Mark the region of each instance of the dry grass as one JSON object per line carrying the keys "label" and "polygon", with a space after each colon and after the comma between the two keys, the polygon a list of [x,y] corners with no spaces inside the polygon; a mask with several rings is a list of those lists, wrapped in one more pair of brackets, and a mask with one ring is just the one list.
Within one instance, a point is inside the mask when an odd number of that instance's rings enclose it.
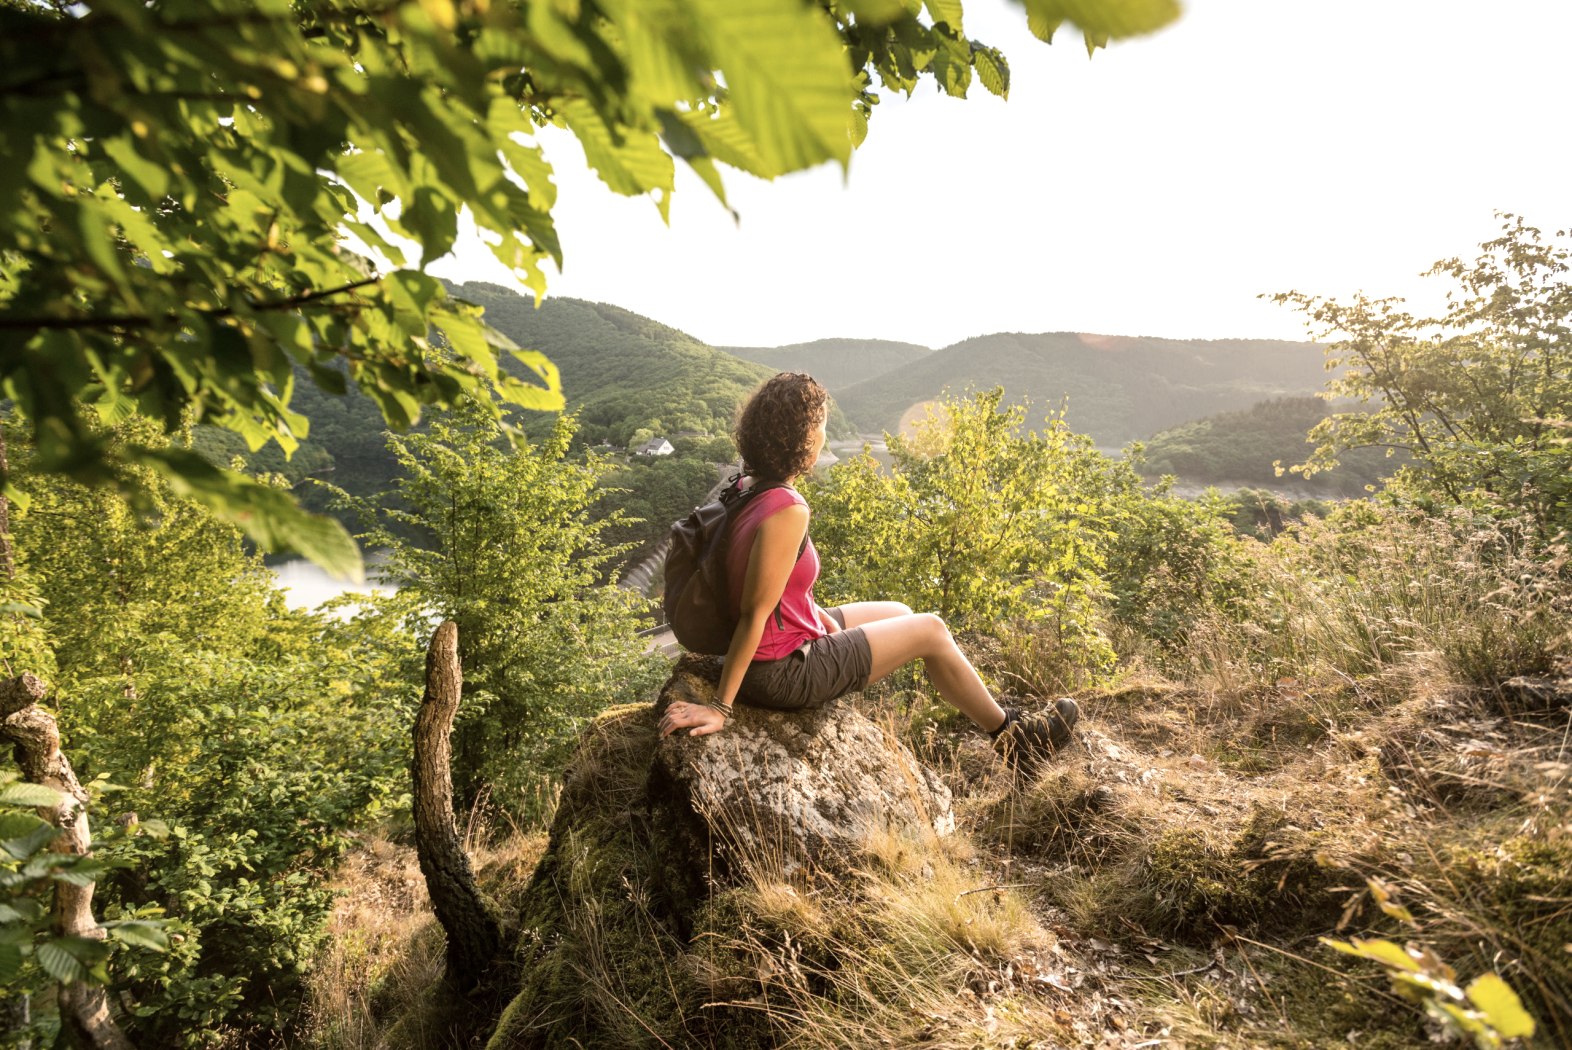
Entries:
{"label": "dry grass", "polygon": [[[414,848],[371,834],[345,858],[333,883],[341,895],[330,919],[328,946],[316,961],[309,982],[308,1016],[303,1042],[323,1050],[387,1050],[449,1046],[451,1025],[444,1020],[447,1004],[432,999],[441,994],[445,938],[431,911]],[[499,837],[490,845],[479,842],[478,826],[471,823],[467,836],[480,885],[501,903],[517,895],[544,850],[544,836],[514,833]]]}
{"label": "dry grass", "polygon": [[[563,934],[575,943],[566,1009],[597,1016],[603,1045],[866,1047],[1324,1047],[1354,1045],[1397,1050],[1427,1038],[1418,1010],[1392,997],[1380,975],[1321,949],[1315,937],[1379,932],[1433,944],[1466,975],[1495,968],[1526,996],[1552,1046],[1567,1042],[1572,849],[1568,714],[1563,700],[1529,706],[1515,694],[1484,694],[1440,682],[1395,704],[1352,683],[1337,689],[1286,683],[1241,694],[1199,690],[1147,677],[1084,699],[1089,712],[1083,745],[1026,785],[965,771],[987,759],[979,737],[929,731],[927,743],[969,793],[958,801],[966,830],[946,839],[871,835],[852,876],[793,871],[757,856],[699,907],[686,940],[674,936],[636,880],[610,886],[610,871],[632,871],[586,838],[566,851],[582,860],[566,877],[574,901]],[[444,1045],[439,1012],[419,1008],[435,978],[440,939],[421,909],[417,874],[406,852],[374,840],[352,860],[314,1015],[316,1045],[360,1048]],[[626,808],[640,742],[610,732],[590,754],[600,811]],[[539,855],[539,837],[503,836],[507,851],[481,852],[489,886],[502,895],[522,884]],[[1419,917],[1415,931],[1392,930],[1362,890],[1370,876],[1382,878]],[[910,704],[881,707],[891,727],[923,733],[933,722]]]}
{"label": "dry grass", "polygon": [[333,886],[341,895],[330,920],[328,947],[318,959],[311,975],[307,1039],[326,1050],[368,1050],[387,1046],[385,1016],[399,1005],[418,1001],[441,974],[443,937],[429,910],[425,887],[413,851],[382,838],[369,837],[346,857]]}
{"label": "dry grass", "polygon": [[1208,691],[1236,694],[1285,678],[1311,683],[1363,681],[1382,685],[1390,696],[1402,696],[1437,679],[1471,685],[1488,685],[1518,674],[1547,673],[1566,650],[1572,591],[1566,547],[1538,541],[1525,525],[1477,521],[1460,512],[1450,517],[1426,518],[1357,506],[1332,521],[1309,520],[1267,545],[1245,542],[1249,585],[1199,618],[1172,664],[1184,681]]}
{"label": "dry grass", "polygon": [[[1429,943],[1467,975],[1495,969],[1524,993],[1552,1047],[1572,1041],[1572,801],[1568,792],[1571,693],[1531,711],[1513,698],[1438,679],[1395,703],[1379,685],[1305,687],[1294,681],[1235,694],[1135,681],[1084,702],[1097,720],[1084,734],[1086,756],[1050,768],[1022,792],[1000,797],[980,809],[974,832],[1036,876],[1034,899],[1085,943],[1085,936],[1166,948],[1163,971],[1182,971],[1213,961],[1205,971],[1179,980],[1130,975],[1113,986],[1141,1004],[1179,1046],[1341,1046],[1348,1031],[1364,1031],[1364,1045],[1400,1048],[1425,1037],[1417,1009],[1392,999],[1380,976],[1332,957],[1315,938],[1369,933]],[[1414,930],[1394,930],[1363,892],[1368,877],[1381,877],[1419,916]]]}
{"label": "dry grass", "polygon": [[[558,968],[531,1014],[570,1026],[523,1045],[567,1044],[589,1016],[604,1045],[871,1047],[1416,1047],[1430,1036],[1417,1009],[1393,997],[1375,968],[1332,955],[1319,936],[1379,935],[1433,946],[1465,977],[1494,969],[1523,994],[1547,1046],[1572,1046],[1572,688],[1501,685],[1512,673],[1553,671],[1566,646],[1569,610],[1561,554],[1494,530],[1384,519],[1359,528],[1314,525],[1258,551],[1254,616],[1203,620],[1179,652],[1139,646],[1113,685],[1078,694],[1087,712],[1082,744],[1025,784],[1011,782],[982,738],[936,702],[918,673],[892,679],[867,697],[869,713],[940,772],[955,793],[962,832],[945,839],[871,835],[852,875],[792,870],[765,846],[709,893],[680,931],[665,918],[621,818],[640,793],[650,738],[635,716],[610,715],[582,751],[564,802],[592,815],[557,876],[568,894],[560,927],[532,935],[567,946],[539,964]],[[314,1015],[318,1045],[337,1047],[440,1045],[440,1034],[415,1025],[438,943],[416,897],[396,898],[413,862],[371,843],[351,871]],[[1017,644],[978,652],[986,675],[1045,705],[1062,679],[1055,653]],[[491,855],[491,884],[516,912],[540,840],[502,835],[512,855]],[[1366,884],[1378,877],[1416,916],[1405,929],[1374,908]]]}

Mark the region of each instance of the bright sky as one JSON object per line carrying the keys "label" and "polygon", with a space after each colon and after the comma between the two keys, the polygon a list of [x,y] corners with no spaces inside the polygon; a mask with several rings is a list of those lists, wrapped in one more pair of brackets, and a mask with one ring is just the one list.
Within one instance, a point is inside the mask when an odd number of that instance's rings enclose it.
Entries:
{"label": "bright sky", "polygon": [[[1004,49],[1013,71],[1007,103],[974,84],[970,100],[946,99],[928,84],[913,99],[887,98],[845,180],[838,169],[820,169],[767,183],[732,172],[727,187],[739,224],[681,167],[668,228],[649,200],[617,198],[588,172],[570,137],[548,139],[560,189],[556,214],[566,259],[549,293],[615,303],[719,345],[776,345],[833,336],[906,340],[936,347],[988,332],[1061,330],[1178,337],[1305,337],[1298,315],[1255,297],[1273,291],[1434,295],[1416,274],[1440,257],[1469,253],[1498,229],[1493,210],[1515,211],[1546,230],[1571,226],[1568,43],[1572,41],[1572,5],[1561,0],[1188,0],[1181,21],[1156,36],[1115,44],[1089,61],[1078,34],[1064,30],[1051,48],[1027,34],[1023,9],[1003,0],[967,0],[967,34]],[[433,269],[450,278],[512,282],[473,238]]]}

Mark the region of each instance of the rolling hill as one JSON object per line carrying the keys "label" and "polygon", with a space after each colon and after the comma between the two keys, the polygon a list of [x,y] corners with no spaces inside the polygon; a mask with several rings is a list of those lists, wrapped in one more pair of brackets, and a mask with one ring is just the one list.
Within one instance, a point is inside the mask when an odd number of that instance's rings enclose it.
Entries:
{"label": "rolling hill", "polygon": [[[680,331],[615,306],[566,298],[547,299],[538,310],[532,299],[495,284],[472,282],[450,288],[454,295],[484,307],[486,320],[521,346],[543,351],[559,368],[568,406],[580,414],[580,441],[625,446],[641,428],[668,436],[683,434],[728,435],[737,405],[774,369],[723,353]],[[293,482],[310,473],[362,497],[388,488],[397,468],[385,447],[386,426],[373,403],[353,389],[344,398],[327,395],[305,380],[298,385],[292,407],[312,421],[311,433],[289,465],[275,464],[271,447],[256,455],[242,455],[254,469],[284,469]],[[227,463],[240,449],[217,433],[202,436],[203,446],[215,462]],[[306,484],[297,490],[304,504],[323,510],[328,497],[318,488]],[[529,412],[519,420],[527,431],[549,427],[549,415]],[[831,419],[831,432],[849,434],[850,428],[837,409]]]}
{"label": "rolling hill", "polygon": [[810,342],[774,347],[721,347],[723,351],[745,360],[760,363],[778,371],[802,371],[812,375],[834,394],[863,381],[912,364],[933,353],[931,348],[915,344],[885,340],[828,338]]}
{"label": "rolling hill", "polygon": [[944,393],[1003,386],[1009,401],[1031,400],[1038,416],[1057,409],[1068,397],[1067,421],[1074,430],[1090,434],[1101,445],[1116,445],[1221,411],[1242,410],[1271,397],[1309,395],[1321,389],[1326,381],[1321,348],[1311,343],[1268,340],[1187,340],[1061,333],[1005,333],[975,337],[943,348],[890,372],[860,382],[837,393],[837,401],[853,424],[867,431],[895,429],[906,411]]}

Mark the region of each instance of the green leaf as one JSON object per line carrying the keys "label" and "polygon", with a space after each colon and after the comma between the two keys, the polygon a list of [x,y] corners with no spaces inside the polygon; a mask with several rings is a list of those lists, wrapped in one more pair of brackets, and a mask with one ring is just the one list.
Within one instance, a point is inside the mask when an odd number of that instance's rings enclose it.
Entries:
{"label": "green leaf", "polygon": [[35,897],[29,896],[12,897],[8,903],[0,904],[0,925],[19,922],[33,922],[42,918],[45,913],[44,904]]}
{"label": "green leaf", "polygon": [[43,785],[23,782],[16,782],[0,788],[0,805],[53,808],[62,804],[66,797],[63,793]]}
{"label": "green leaf", "polygon": [[924,0],[924,5],[927,9],[932,20],[936,24],[946,24],[958,34],[963,32],[963,20],[964,6],[962,0]]}
{"label": "green leaf", "polygon": [[163,924],[141,920],[123,920],[104,924],[111,937],[126,944],[162,951],[168,950],[169,945],[169,937],[163,928]]}
{"label": "green leaf", "polygon": [[21,945],[13,943],[6,943],[0,942],[0,986],[9,985],[13,983],[19,975],[22,967],[24,955]]}
{"label": "green leaf", "polygon": [[684,56],[677,37],[672,33],[673,25],[672,12],[667,5],[650,3],[646,0],[636,0],[621,10],[618,25],[622,32],[630,74],[631,88],[653,106],[668,106],[673,100],[702,97],[705,92],[694,74],[694,63]]}
{"label": "green leaf", "polygon": [[27,860],[43,849],[61,833],[55,825],[28,814],[14,813],[0,816],[0,846],[0,850],[17,860]]}
{"label": "green leaf", "polygon": [[1340,952],[1371,960],[1396,969],[1414,972],[1418,972],[1420,968],[1419,963],[1402,947],[1390,941],[1379,939],[1366,939],[1353,938],[1348,942],[1325,938],[1320,938],[1322,943]]}
{"label": "green leaf", "polygon": [[36,948],[34,954],[41,967],[56,980],[67,984],[85,979],[88,975],[88,968],[71,952],[64,947],[61,939],[41,942]]}
{"label": "green leaf", "polygon": [[689,0],[698,31],[702,33],[729,89],[729,101],[741,124],[748,130],[765,164],[781,172],[800,170],[831,159],[845,166],[850,156],[849,124],[852,100],[858,95],[838,37],[821,8],[791,0]]}
{"label": "green leaf", "polygon": [[660,204],[663,217],[667,216],[674,175],[672,159],[661,147],[655,134],[622,127],[612,130],[589,102],[572,98],[561,105],[559,111],[584,148],[586,159],[609,188],[620,194],[634,196],[661,190]]}
{"label": "green leaf", "polygon": [[342,525],[331,518],[311,514],[299,507],[287,492],[267,486],[236,472],[219,469],[195,452],[176,449],[153,450],[142,448],[127,451],[135,458],[163,475],[177,494],[196,500],[223,519],[236,524],[265,550],[276,552],[294,551],[337,577],[359,583],[365,578],[360,551]]}
{"label": "green leaf", "polygon": [[1466,994],[1471,1003],[1482,1013],[1489,1024],[1501,1036],[1507,1038],[1524,1038],[1532,1036],[1536,1029],[1535,1022],[1523,1007],[1520,999],[1507,982],[1495,973],[1485,973],[1466,986]]}
{"label": "green leaf", "polygon": [[685,111],[678,114],[678,119],[694,133],[702,144],[704,151],[716,160],[762,178],[772,179],[787,170],[766,161],[753,137],[730,109],[709,112]]}
{"label": "green leaf", "polygon": [[1391,889],[1381,880],[1372,878],[1367,881],[1370,892],[1383,913],[1390,917],[1398,919],[1412,926],[1417,925],[1416,921],[1410,910],[1396,901],[1393,897]]}
{"label": "green leaf", "polygon": [[973,63],[979,78],[989,92],[998,97],[1007,98],[1009,89],[1009,68],[1004,55],[995,49],[989,48],[977,48],[973,53]]}
{"label": "green leaf", "polygon": [[[109,868],[107,864],[88,858],[76,858],[75,863],[70,863],[51,874],[55,881],[85,888],[93,885],[101,874]],[[72,858],[63,857],[66,861]]]}
{"label": "green leaf", "polygon": [[857,22],[862,25],[874,26],[885,25],[918,13],[922,5],[918,0],[910,2],[903,0],[842,0],[841,7],[855,15]]}
{"label": "green leaf", "polygon": [[[1179,0],[1024,0],[1031,30],[1045,40],[1052,36],[1053,28],[1064,21],[1071,21],[1086,34],[1090,48],[1096,40],[1099,47],[1111,39],[1117,39],[1153,32],[1175,20],[1180,12]],[[1039,31],[1039,27],[1047,27],[1047,37]]]}
{"label": "green leaf", "polygon": [[1428,1012],[1445,1026],[1449,1026],[1462,1033],[1472,1036],[1476,1046],[1483,1048],[1498,1048],[1502,1040],[1490,1030],[1480,1014],[1463,1008],[1453,1003],[1434,999],[1425,1001],[1425,1007]]}
{"label": "green leaf", "polygon": [[1038,39],[1051,44],[1055,34],[1064,21],[1062,18],[1052,17],[1028,3],[1028,28]]}
{"label": "green leaf", "polygon": [[135,826],[136,834],[145,835],[156,840],[161,840],[167,838],[171,835],[171,830],[166,821],[156,818],[139,821]]}
{"label": "green leaf", "polygon": [[112,950],[105,940],[84,937],[72,936],[58,938],[51,942],[76,960],[85,971],[85,976],[99,983],[107,983],[108,975],[103,966],[112,954]]}

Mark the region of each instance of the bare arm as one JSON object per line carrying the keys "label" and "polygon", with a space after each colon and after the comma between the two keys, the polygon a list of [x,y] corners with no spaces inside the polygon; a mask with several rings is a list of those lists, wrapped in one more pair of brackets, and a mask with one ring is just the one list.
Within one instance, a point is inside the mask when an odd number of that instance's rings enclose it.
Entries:
{"label": "bare arm", "polygon": [[[780,600],[796,562],[796,554],[807,531],[810,516],[805,505],[792,505],[772,514],[761,523],[755,535],[744,582],[739,621],[726,656],[716,695],[717,701],[728,706],[733,703],[743,678],[757,650],[769,617]],[[661,725],[662,737],[679,728],[692,727],[690,735],[697,736],[715,732],[724,727],[724,716],[716,709],[682,704],[680,710],[669,709]]]}

